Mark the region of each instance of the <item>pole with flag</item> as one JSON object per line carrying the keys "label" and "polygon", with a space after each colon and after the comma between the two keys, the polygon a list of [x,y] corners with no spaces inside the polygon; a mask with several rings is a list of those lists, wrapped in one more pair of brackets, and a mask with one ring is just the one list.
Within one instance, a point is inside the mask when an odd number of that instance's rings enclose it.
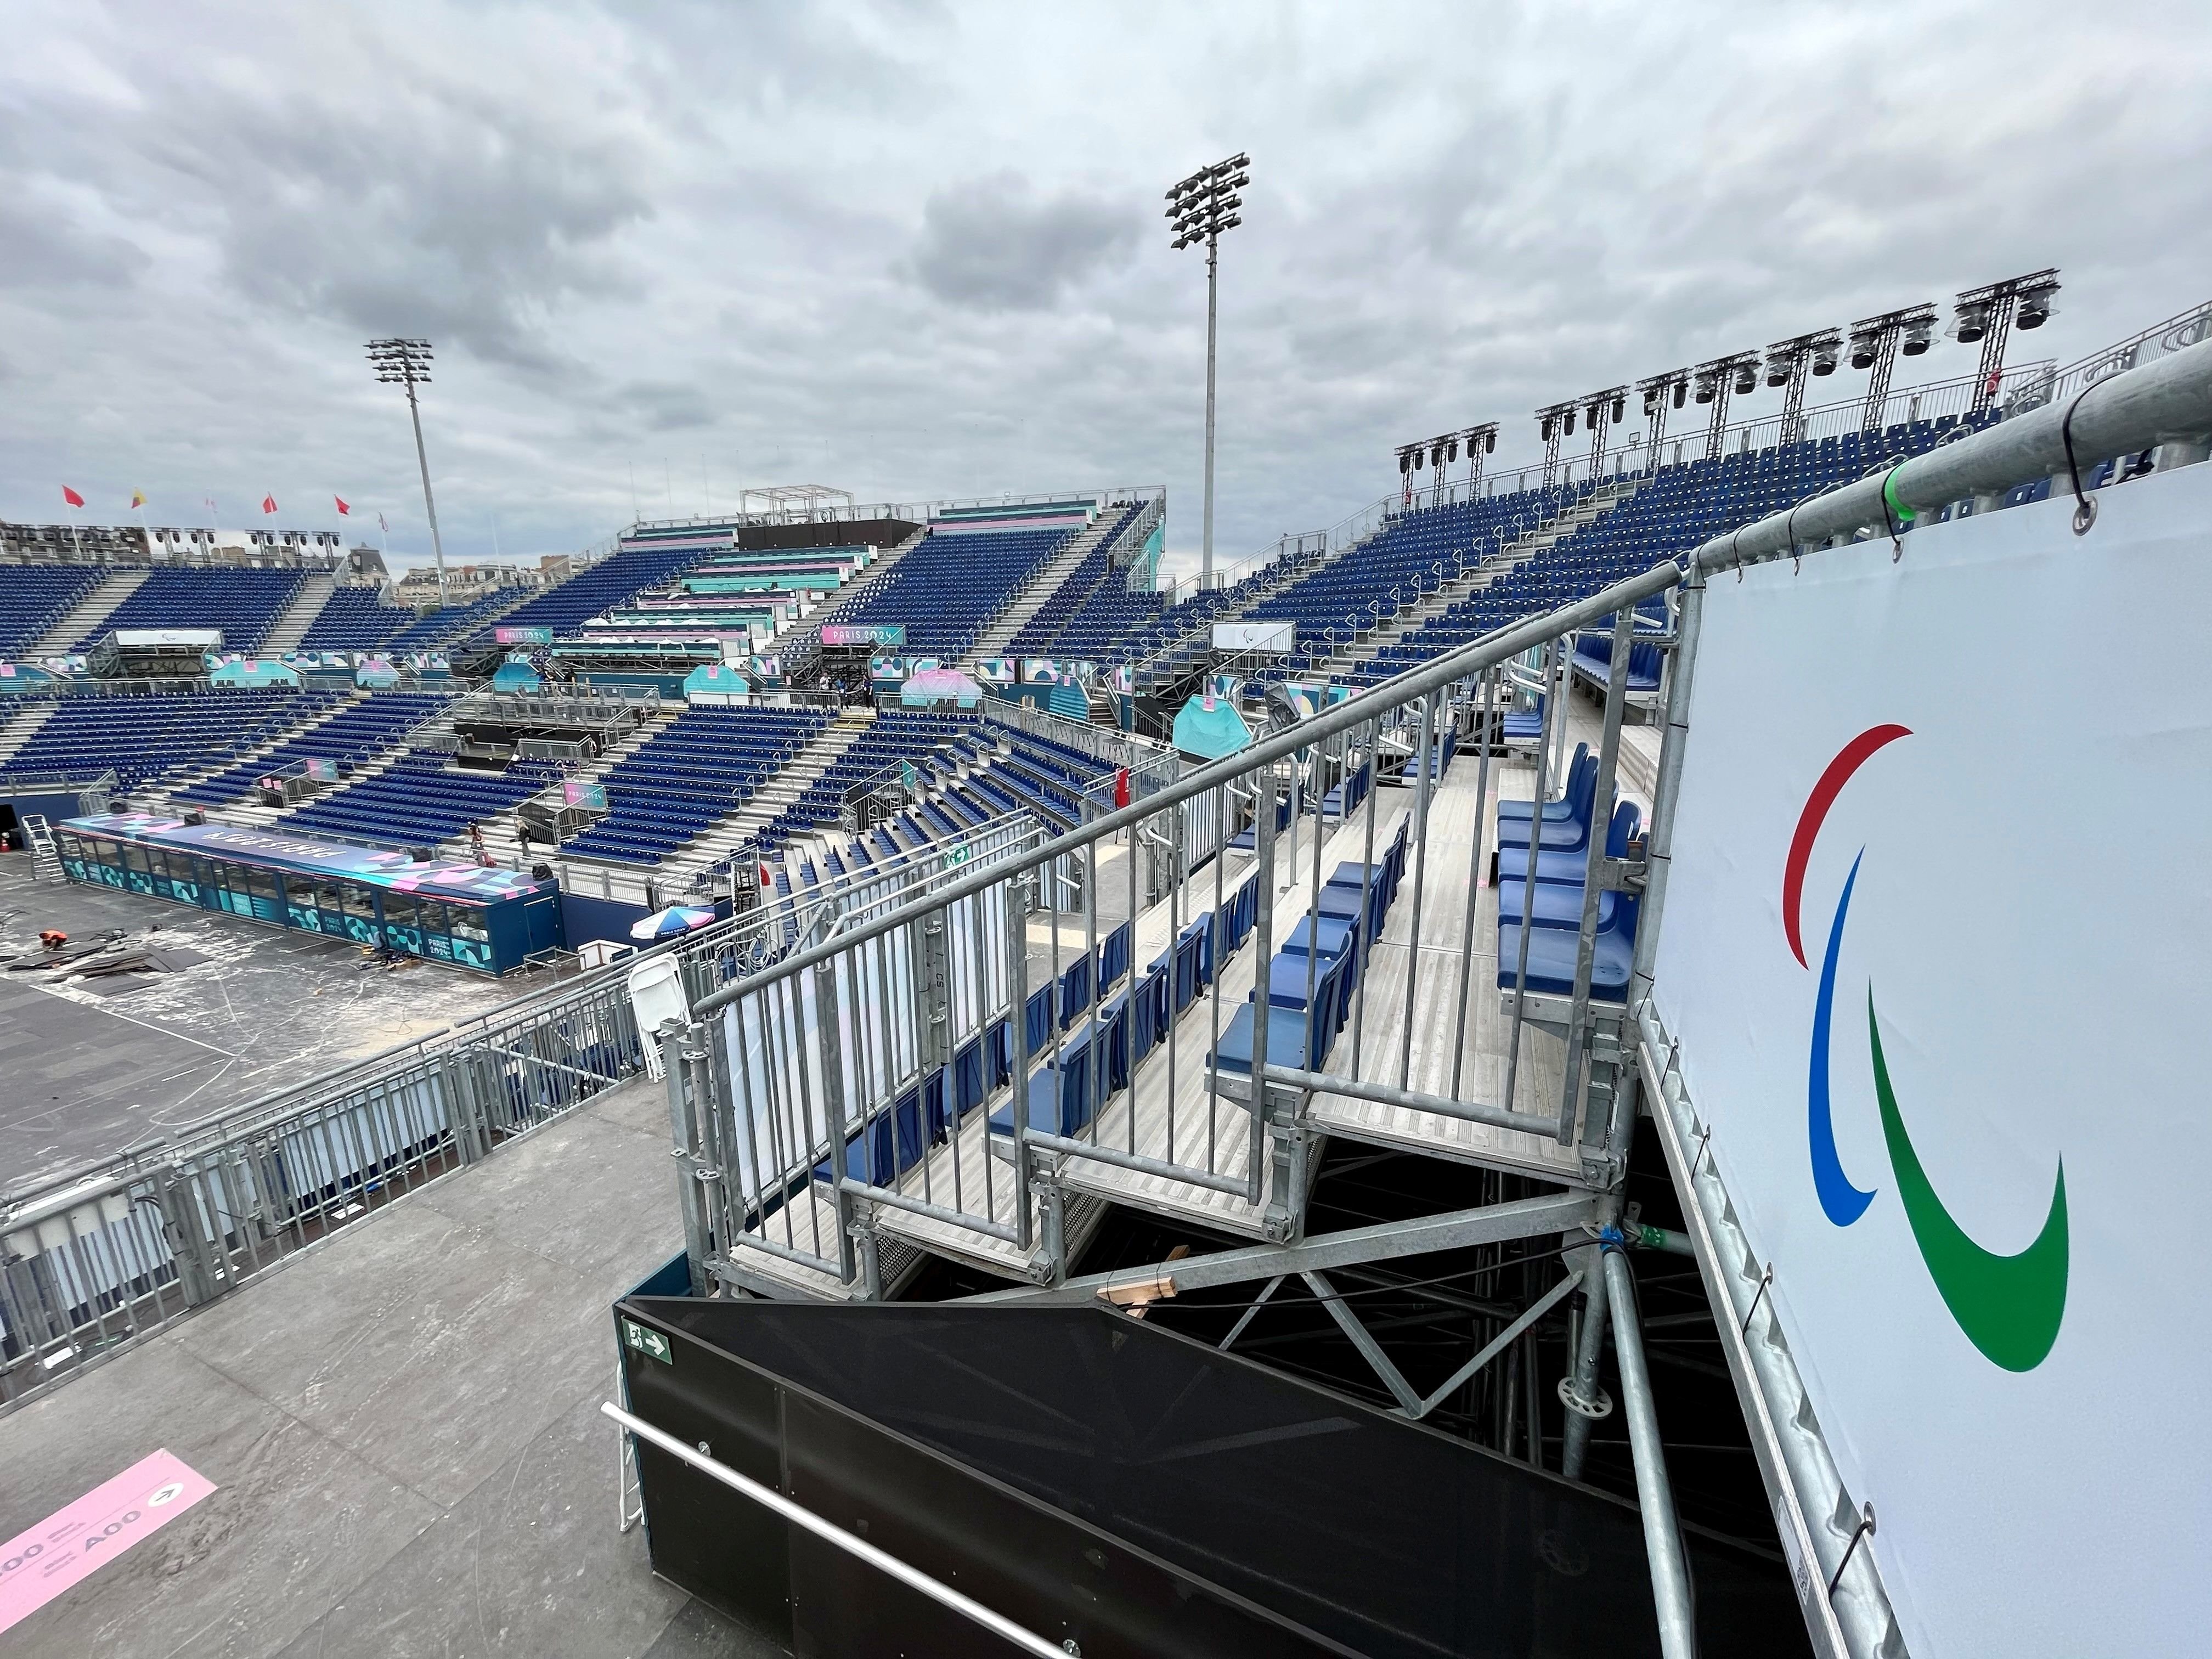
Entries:
{"label": "pole with flag", "polygon": [[72,510],[71,525],[73,546],[77,558],[81,562],[82,558],[81,539],[75,510],[82,508],[85,504],[84,497],[65,483],[61,488],[65,502]]}

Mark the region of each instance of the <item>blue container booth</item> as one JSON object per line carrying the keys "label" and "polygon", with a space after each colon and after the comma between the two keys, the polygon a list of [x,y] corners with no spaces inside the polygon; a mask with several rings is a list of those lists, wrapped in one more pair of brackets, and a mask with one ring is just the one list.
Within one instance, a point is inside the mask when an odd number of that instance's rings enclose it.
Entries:
{"label": "blue container booth", "polygon": [[76,817],[55,827],[55,842],[68,879],[134,892],[414,956],[495,975],[514,970],[531,955],[562,943],[558,884],[447,859],[416,860],[405,852],[380,850],[285,831],[138,813]]}

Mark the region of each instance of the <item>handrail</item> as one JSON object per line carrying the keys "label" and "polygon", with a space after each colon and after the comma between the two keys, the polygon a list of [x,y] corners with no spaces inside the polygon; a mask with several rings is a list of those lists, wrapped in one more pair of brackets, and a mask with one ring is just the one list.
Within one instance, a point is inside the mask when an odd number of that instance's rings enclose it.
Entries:
{"label": "handrail", "polygon": [[[1104,815],[1032,854],[963,877],[934,896],[936,903],[955,904],[1012,875],[1019,875],[1138,825],[1161,812],[1328,739],[1680,584],[1692,564],[1709,573],[1883,523],[1885,488],[1916,512],[2042,477],[2066,465],[2060,408],[2051,406],[1997,423],[1893,468],[1709,542],[1680,564],[1665,562],[1573,604],[1509,624],[1236,752],[1200,766],[1146,799]],[[2205,342],[2087,388],[2071,412],[2075,453],[2083,462],[2212,432],[2212,342]],[[694,1012],[702,1016],[903,924],[895,915],[879,917],[708,995]]]}
{"label": "handrail", "polygon": [[1071,1648],[1052,1643],[866,1541],[611,1402],[601,1403],[601,1414],[675,1458],[934,1601],[983,1626],[999,1638],[1043,1659],[1065,1659]]}

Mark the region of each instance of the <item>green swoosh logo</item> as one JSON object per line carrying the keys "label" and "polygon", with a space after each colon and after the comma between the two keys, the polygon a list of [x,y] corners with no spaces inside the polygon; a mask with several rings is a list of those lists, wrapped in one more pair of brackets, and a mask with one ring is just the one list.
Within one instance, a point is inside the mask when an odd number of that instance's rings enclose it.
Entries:
{"label": "green swoosh logo", "polygon": [[2069,1228],[2062,1158],[2047,1217],[2036,1239],[2016,1255],[2000,1255],[1981,1248],[1952,1218],[1929,1179],[1902,1121],[1887,1072],[1870,986],[1868,1007],[1874,1076],[1887,1151],[1911,1228],[1929,1272],[1951,1314],[1970,1340],[1990,1362],[2015,1373],[2032,1370],[2043,1361],[2055,1343],[2064,1312],[2069,1271]]}

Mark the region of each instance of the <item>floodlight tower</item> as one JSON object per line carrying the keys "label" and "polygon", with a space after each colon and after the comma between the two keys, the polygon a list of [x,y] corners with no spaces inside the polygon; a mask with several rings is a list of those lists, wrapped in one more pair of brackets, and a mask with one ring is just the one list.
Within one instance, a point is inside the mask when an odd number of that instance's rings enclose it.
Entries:
{"label": "floodlight tower", "polygon": [[1899,354],[1911,358],[1927,353],[1936,315],[1933,304],[1922,303],[1861,319],[1850,326],[1848,345],[1851,368],[1871,370],[1862,421],[1862,431],[1875,432],[1881,426],[1895,362]]}
{"label": "floodlight tower", "polygon": [[1956,296],[1951,334],[1962,343],[1982,343],[1981,361],[1971,408],[1980,414],[1993,403],[2001,376],[2009,332],[2015,325],[2024,331],[2041,326],[2053,312],[2052,298],[2061,287],[2054,267],[1962,291]]}
{"label": "floodlight tower", "polygon": [[1395,451],[1398,471],[1401,478],[1401,505],[1410,507],[1412,497],[1411,473],[1422,457],[1424,451],[1421,443],[1400,445]]}
{"label": "floodlight tower", "polygon": [[1499,427],[1497,422],[1487,422],[1468,428],[1460,434],[1470,463],[1469,482],[1471,499],[1479,493],[1485,457],[1495,451]]}
{"label": "floodlight tower", "polygon": [[1434,489],[1437,506],[1443,505],[1447,486],[1445,467],[1458,459],[1460,436],[1455,432],[1432,438],[1428,443],[1429,461],[1434,474]]}
{"label": "floodlight tower", "polygon": [[1678,368],[1638,381],[1633,389],[1641,396],[1643,413],[1650,422],[1650,441],[1654,471],[1658,465],[1669,407],[1680,410],[1687,399],[1690,370]]}
{"label": "floodlight tower", "polygon": [[1748,351],[1729,354],[1700,364],[1692,370],[1694,402],[1712,406],[1707,432],[1706,459],[1716,459],[1721,453],[1730,395],[1747,395],[1755,389],[1760,357],[1758,352]]}
{"label": "floodlight tower", "polygon": [[1590,467],[1592,479],[1596,477],[1601,465],[1608,426],[1620,422],[1624,416],[1626,398],[1628,388],[1625,386],[1618,386],[1589,395],[1581,400],[1584,416],[1591,434]]}
{"label": "floodlight tower", "polygon": [[1562,438],[1572,434],[1577,404],[1575,400],[1568,400],[1537,409],[1534,414],[1545,447],[1542,477],[1542,487],[1547,491],[1553,486],[1559,468]]}
{"label": "floodlight tower", "polygon": [[392,337],[368,342],[365,351],[380,382],[404,385],[409,403],[437,571],[441,606],[447,602],[447,575],[423,441],[416,389],[418,383],[429,383],[432,348],[427,340]]}
{"label": "floodlight tower", "polygon": [[1217,317],[1218,310],[1218,246],[1220,234],[1240,225],[1241,197],[1233,193],[1249,182],[1249,155],[1241,153],[1193,173],[1168,191],[1166,216],[1173,222],[1173,247],[1177,250],[1203,241],[1206,250],[1208,297],[1201,590],[1212,587]]}
{"label": "floodlight tower", "polygon": [[1786,387],[1779,442],[1796,442],[1808,368],[1813,377],[1827,377],[1837,369],[1841,340],[1838,330],[1829,328],[1814,331],[1771,343],[1765,351],[1765,374],[1767,386]]}

